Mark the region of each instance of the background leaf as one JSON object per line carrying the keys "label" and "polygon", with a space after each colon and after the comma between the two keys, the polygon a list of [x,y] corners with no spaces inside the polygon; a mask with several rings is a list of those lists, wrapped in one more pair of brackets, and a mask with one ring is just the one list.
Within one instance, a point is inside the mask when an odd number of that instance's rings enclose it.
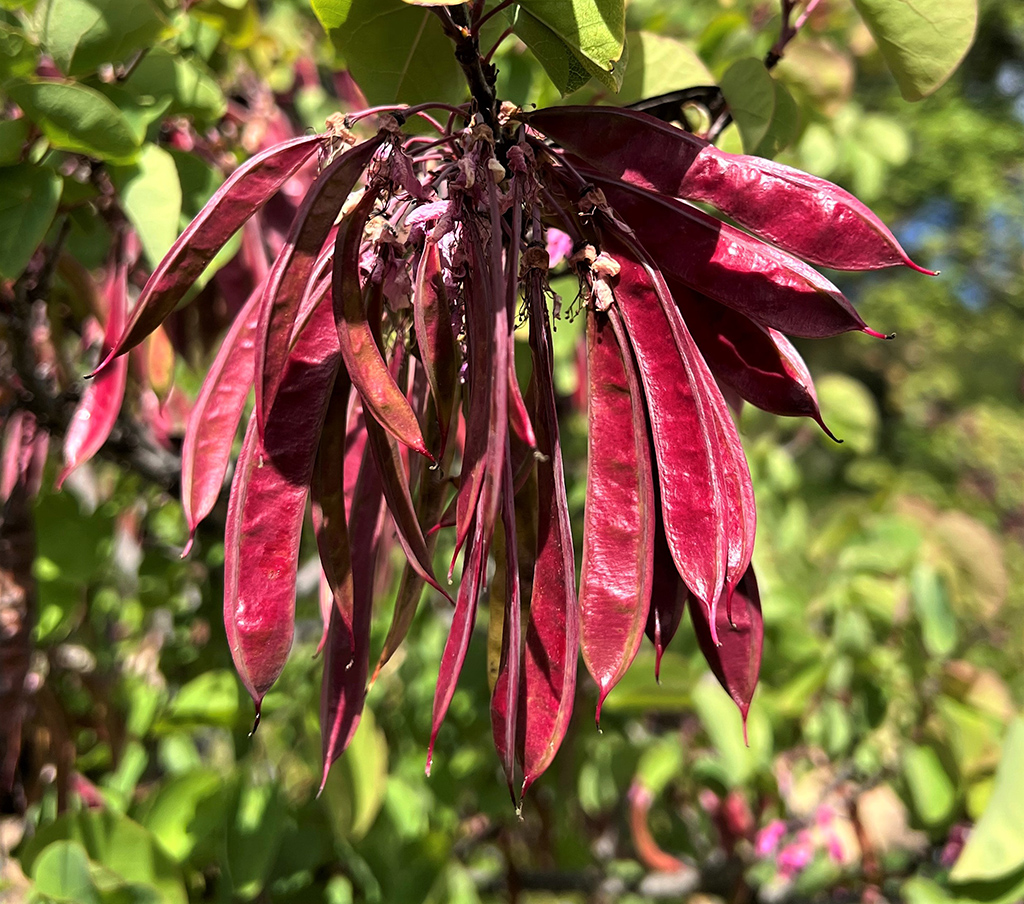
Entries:
{"label": "background leaf", "polygon": [[151,268],[157,265],[177,238],[182,207],[182,191],[174,159],[169,152],[154,144],[146,144],[134,165],[114,170],[112,175],[119,192],[122,207],[138,233]]}
{"label": "background leaf", "polygon": [[972,43],[977,25],[978,9],[977,0],[854,0],[855,5],[875,39],[882,55],[893,74],[905,99],[915,101],[926,97],[943,85],[962,60]]}
{"label": "background leaf", "polygon": [[465,80],[452,51],[452,43],[443,32],[437,17],[427,9],[412,7],[400,0],[346,0],[338,2],[316,1],[314,8],[355,79],[371,104],[402,103],[414,104],[430,100],[461,101],[466,95]]}
{"label": "background leaf", "polygon": [[16,166],[0,168],[0,182],[5,187],[0,196],[0,276],[14,280],[23,272],[37,246],[41,243],[53,220],[61,195],[63,181],[58,174],[47,168],[25,164]]}
{"label": "background leaf", "polygon": [[58,841],[48,846],[36,860],[33,872],[36,890],[49,898],[76,904],[99,904],[99,894],[90,874],[88,856],[84,848],[76,842]]}
{"label": "background leaf", "polygon": [[1024,799],[1024,719],[1018,718],[1011,724],[1006,737],[990,804],[973,830],[950,875],[953,882],[989,881],[1001,879],[1017,871],[1024,863],[1024,823],[1021,819],[1021,803]]}
{"label": "background leaf", "polygon": [[66,75],[80,75],[95,71],[103,64],[123,62],[135,51],[153,44],[166,26],[156,7],[148,0],[43,0],[35,10],[37,29],[42,45]]}
{"label": "background leaf", "polygon": [[8,94],[40,128],[52,145],[56,148],[84,154],[114,163],[129,163],[134,160],[140,144],[126,118],[113,103],[96,90],[80,84],[44,79],[31,79],[7,85]]}
{"label": "background leaf", "polygon": [[614,100],[616,104],[627,105],[645,98],[667,93],[696,85],[711,85],[715,83],[714,77],[694,50],[687,44],[677,39],[645,31],[630,31],[627,35],[627,45],[628,65],[619,91]]}
{"label": "background leaf", "polygon": [[727,101],[734,120],[739,129],[745,153],[753,153],[765,137],[771,124],[776,104],[776,94],[773,79],[760,59],[749,58],[740,60],[730,66],[721,79],[720,86]]}

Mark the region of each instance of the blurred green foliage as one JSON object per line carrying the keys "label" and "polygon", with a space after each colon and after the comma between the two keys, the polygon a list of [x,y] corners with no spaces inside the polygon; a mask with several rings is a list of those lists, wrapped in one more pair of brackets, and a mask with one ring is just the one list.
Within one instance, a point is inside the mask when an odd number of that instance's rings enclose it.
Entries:
{"label": "blurred green foliage", "polygon": [[[713,80],[757,103],[722,140],[731,149],[757,150],[845,184],[889,221],[914,257],[944,273],[933,281],[909,272],[834,277],[873,326],[899,337],[885,344],[857,334],[803,345],[836,446],[813,425],[745,410],[740,422],[759,501],[758,566],[766,626],[764,664],[745,746],[738,713],[711,677],[685,625],[653,681],[653,651],[646,647],[605,705],[600,734],[590,721],[597,690],[583,680],[572,727],[554,767],[515,814],[491,748],[483,623],[437,746],[432,778],[423,777],[434,684],[449,611],[436,596],[421,608],[408,641],[372,688],[362,726],[320,797],[316,579],[302,582],[295,649],[255,734],[219,623],[222,542],[211,524],[186,562],[177,558],[187,536],[178,504],[129,473],[96,463],[61,496],[45,489],[35,505],[38,545],[37,689],[25,760],[37,771],[25,819],[7,820],[20,843],[0,875],[0,893],[16,900],[92,902],[235,901],[423,902],[652,900],[660,896],[651,844],[701,869],[702,890],[718,899],[802,900],[1013,901],[1024,895],[1024,834],[1019,803],[1024,762],[1024,589],[1024,155],[1024,11],[1015,0],[983,0],[975,47],[951,82],[917,106],[903,102],[868,29],[849,4],[821,4],[772,76],[744,76],[777,38],[778,7],[761,0],[632,1],[626,12],[628,69],[582,86],[572,98],[616,102],[609,84],[622,77],[623,101]],[[1,0],[0,96],[27,117],[0,122],[0,274],[12,280],[24,270],[35,246],[67,221],[67,250],[88,268],[102,262],[110,234],[95,210],[96,185],[76,181],[69,154],[102,160],[152,263],[218,183],[216,167],[167,145],[167,122],[185,116],[222,151],[242,155],[238,123],[223,118],[255,80],[303,128],[319,128],[332,109],[330,71],[347,65],[373,103],[402,90],[372,79],[377,44],[321,30],[304,0],[205,0],[187,12],[169,0]],[[543,56],[550,25],[535,17],[496,51],[501,97],[545,104],[596,72],[616,26]],[[564,282],[555,354],[573,526],[581,530],[586,417],[579,407],[573,285]],[[429,53],[416,58],[415,90],[458,96],[460,82]],[[397,566],[381,578],[373,641],[379,650],[389,619]],[[388,14],[433,26],[423,10],[393,2]],[[313,0],[322,23],[339,30],[346,17]],[[371,18],[373,4],[334,3],[347,16]],[[35,75],[43,53],[68,80]],[[295,76],[301,60],[320,68],[315,80]],[[178,382],[194,389],[198,378],[181,365]],[[393,39],[416,43],[403,24]]]}

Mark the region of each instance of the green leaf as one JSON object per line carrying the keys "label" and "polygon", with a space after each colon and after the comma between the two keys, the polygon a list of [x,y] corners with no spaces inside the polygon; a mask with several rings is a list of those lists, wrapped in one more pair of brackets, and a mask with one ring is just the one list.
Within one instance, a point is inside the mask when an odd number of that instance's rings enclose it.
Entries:
{"label": "green leaf", "polygon": [[773,79],[775,102],[771,121],[765,134],[754,151],[756,155],[772,159],[795,140],[799,132],[800,113],[798,105],[786,87],[777,80]]}
{"label": "green leaf", "polygon": [[626,43],[629,63],[615,103],[625,105],[646,98],[697,85],[711,85],[716,80],[693,49],[679,40],[644,31],[630,31]]}
{"label": "green leaf", "polygon": [[953,816],[956,799],[956,791],[934,748],[910,745],[904,753],[903,770],[915,812],[925,825],[935,828],[944,827]]}
{"label": "green leaf", "polygon": [[139,145],[126,118],[111,101],[94,89],[77,84],[45,79],[31,79],[7,85],[8,94],[37,125],[55,148],[82,154],[115,163],[131,163],[135,158]]}
{"label": "green leaf", "polygon": [[134,883],[152,888],[159,892],[162,904],[187,904],[187,896],[182,875],[176,864],[161,850],[154,837],[140,825],[127,817],[111,811],[90,810],[64,816],[44,828],[24,847],[21,857],[23,868],[31,874],[48,845],[60,841],[74,841],[83,846],[90,860],[105,870],[112,884]]}
{"label": "green leaf", "polygon": [[0,166],[8,166],[16,164],[21,160],[24,147],[29,135],[30,125],[27,119],[21,118],[12,120],[0,121]]}
{"label": "green leaf", "polygon": [[364,836],[373,824],[384,802],[388,781],[388,750],[386,738],[377,725],[371,709],[366,708],[349,747],[333,768],[324,789],[324,796],[329,806],[331,820],[338,838],[357,840]]}
{"label": "green leaf", "polygon": [[620,85],[624,74],[623,56],[625,49],[625,21],[624,0],[521,0],[520,7],[548,28],[577,54],[592,73],[616,91]]}
{"label": "green leaf", "polygon": [[63,181],[60,176],[48,168],[23,164],[17,166],[0,168],[0,183],[5,188],[0,195],[0,276],[12,280],[21,275],[39,244],[43,241],[56,213],[62,191]]}
{"label": "green leaf", "polygon": [[36,860],[33,871],[36,891],[52,899],[80,904],[99,904],[99,893],[91,877],[88,856],[81,844],[68,841],[57,841],[47,847]]}
{"label": "green leaf", "polygon": [[746,153],[753,153],[767,133],[775,110],[776,96],[774,82],[761,60],[753,58],[747,58],[736,61],[721,78],[720,87],[728,103],[734,120],[741,134]]}
{"label": "green leaf", "polygon": [[948,595],[939,576],[931,566],[921,563],[916,566],[911,578],[912,596],[916,615],[921,627],[922,641],[927,652],[932,656],[944,658],[949,656],[955,648],[957,640],[956,622],[949,601]]}
{"label": "green leaf", "polygon": [[399,0],[314,0],[314,10],[343,57],[353,77],[363,90],[371,104],[404,103],[413,104],[430,101],[461,101],[466,95],[465,79],[455,58],[452,42],[446,37],[436,16],[428,9],[413,7]]}
{"label": "green leaf", "polygon": [[880,417],[875,399],[864,385],[856,379],[840,374],[828,374],[815,379],[822,415],[835,434],[844,441],[843,450],[864,455],[872,451],[876,444]]}
{"label": "green leaf", "polygon": [[658,796],[674,778],[679,775],[683,767],[683,750],[676,738],[662,738],[646,749],[641,756],[637,766],[636,779],[654,796]]}
{"label": "green leaf", "polygon": [[1024,863],[1024,821],[1020,819],[1021,803],[1024,799],[1024,718],[1017,718],[1010,726],[1004,743],[1002,756],[996,775],[996,783],[991,802],[974,828],[962,852],[950,874],[951,881],[959,883],[970,882],[985,882],[1004,878],[1021,868]]}
{"label": "green leaf", "polygon": [[152,832],[166,852],[178,862],[184,862],[202,841],[211,835],[223,819],[224,777],[212,771],[195,770],[163,782],[140,820],[145,827]]}
{"label": "green leaf", "polygon": [[11,28],[0,22],[0,80],[15,77],[19,78],[31,76],[35,70],[39,54],[38,49],[27,40],[22,30]]}
{"label": "green leaf", "polygon": [[312,9],[325,31],[329,32],[340,27],[346,21],[354,0],[311,0]]}
{"label": "green leaf", "polygon": [[964,58],[974,39],[978,15],[977,0],[853,0],[855,5],[873,36],[905,99],[915,101],[926,97],[943,85]]}
{"label": "green leaf", "polygon": [[146,144],[137,162],[133,166],[112,169],[112,178],[119,192],[122,207],[138,233],[144,250],[151,267],[155,267],[168,251],[177,237],[182,204],[182,191],[174,159],[170,153],[154,144]]}
{"label": "green leaf", "polygon": [[713,676],[706,674],[693,691],[694,705],[703,725],[718,753],[722,771],[722,780],[731,787],[745,784],[759,771],[767,768],[771,761],[772,743],[772,729],[763,710],[755,704],[750,710],[747,727],[750,745],[745,744],[741,716],[735,704]]}
{"label": "green leaf", "polygon": [[168,94],[159,98],[149,95],[132,93],[117,84],[111,85],[101,84],[96,86],[100,92],[114,103],[124,116],[130,127],[137,143],[141,145],[145,140],[151,125],[163,117],[172,104],[172,99]]}
{"label": "green leaf", "polygon": [[215,123],[226,112],[226,101],[217,81],[194,59],[186,59],[163,48],[155,48],[137,66],[128,80],[121,87],[135,96],[140,105],[158,103],[164,99],[171,99],[167,113],[194,117],[198,126]]}
{"label": "green leaf", "polygon": [[276,784],[245,782],[240,789],[234,821],[227,828],[227,863],[235,896],[250,900],[260,894],[270,874],[280,846],[286,808],[280,789]]}
{"label": "green leaf", "polygon": [[176,723],[193,723],[229,726],[234,724],[238,716],[239,704],[238,682],[234,673],[226,670],[211,670],[200,675],[182,687],[171,703],[167,718]]}
{"label": "green leaf", "polygon": [[95,71],[104,63],[123,62],[135,51],[153,44],[166,26],[151,0],[43,0],[36,9],[37,30],[42,44],[61,70],[70,75],[79,75]]}
{"label": "green leaf", "polygon": [[529,48],[560,93],[564,96],[573,92],[584,86],[590,79],[591,73],[577,54],[558,35],[530,13],[520,10],[515,20],[515,33]]}

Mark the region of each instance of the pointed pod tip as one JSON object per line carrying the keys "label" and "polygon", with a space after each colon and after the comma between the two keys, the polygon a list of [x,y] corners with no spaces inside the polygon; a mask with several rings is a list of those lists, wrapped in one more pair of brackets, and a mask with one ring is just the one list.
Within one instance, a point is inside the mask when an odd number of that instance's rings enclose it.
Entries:
{"label": "pointed pod tip", "polygon": [[180,554],[180,559],[186,559],[193,548],[195,536],[195,528],[192,528],[185,546]]}
{"label": "pointed pod tip", "polygon": [[[521,787],[520,796],[520,801],[523,801],[527,792],[537,778],[534,774],[525,776]],[[522,806],[520,802],[520,811]]]}
{"label": "pointed pod tip", "polygon": [[722,643],[719,637],[717,627],[717,605],[711,607],[707,607],[709,611],[708,626],[710,630],[711,638],[713,643],[716,648],[721,647]]}
{"label": "pointed pod tip", "polygon": [[253,724],[247,737],[252,738],[260,725],[261,717],[261,705],[262,699],[255,701],[255,715]]}
{"label": "pointed pod tip", "polygon": [[430,738],[425,766],[425,775],[430,778],[433,762],[433,755],[438,731],[440,726],[436,726],[433,730]]}
{"label": "pointed pod tip", "polygon": [[747,714],[746,712],[743,712],[742,717],[742,726],[744,743],[747,748],[750,747],[748,731]]}
{"label": "pointed pod tip", "polygon": [[838,444],[843,444],[843,440],[836,437],[834,433],[830,430],[819,413],[813,418],[827,436],[833,441]]}
{"label": "pointed pod tip", "polygon": [[64,483],[75,467],[71,465],[66,465],[61,471],[55,482],[55,491],[60,492],[62,489]]}
{"label": "pointed pod tip", "polygon": [[911,269],[924,275],[931,276],[937,276],[942,272],[938,270],[930,270],[917,264],[908,257],[904,257],[904,264]]}
{"label": "pointed pod tip", "polygon": [[116,355],[117,349],[116,347],[108,352],[101,360],[97,366],[90,372],[85,375],[85,379],[94,379],[102,373],[110,363]]}
{"label": "pointed pod tip", "polygon": [[884,340],[892,340],[896,338],[896,333],[894,332],[887,334],[882,333],[866,326],[862,328],[863,332],[872,337]]}
{"label": "pointed pod tip", "polygon": [[321,779],[315,798],[319,799],[325,789],[327,781],[329,776],[332,763],[329,759],[325,759]]}
{"label": "pointed pod tip", "polygon": [[599,697],[596,708],[595,715],[595,723],[598,733],[602,733],[600,722],[603,705],[609,694],[612,688],[610,684],[602,682],[599,691]]}

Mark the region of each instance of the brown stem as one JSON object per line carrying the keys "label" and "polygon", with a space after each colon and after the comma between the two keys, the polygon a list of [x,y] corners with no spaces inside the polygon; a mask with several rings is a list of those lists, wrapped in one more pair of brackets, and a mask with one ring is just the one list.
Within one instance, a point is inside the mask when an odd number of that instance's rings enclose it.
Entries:
{"label": "brown stem", "polygon": [[472,30],[475,35],[479,35],[483,25],[494,16],[513,4],[517,0],[503,0],[499,4],[475,21]]}
{"label": "brown stem", "polygon": [[799,4],[799,0],[781,0],[782,10],[782,20],[779,37],[767,54],[765,60],[765,67],[770,70],[774,68],[782,58],[787,45],[799,32],[819,2],[819,0],[809,0],[804,10],[795,22],[791,24],[790,20],[794,11]]}
{"label": "brown stem", "polygon": [[497,97],[495,92],[496,68],[482,59],[478,40],[472,31],[465,5],[450,7],[433,7],[432,11],[438,16],[445,32],[455,45],[455,55],[466,77],[470,92],[485,123],[498,135]]}

